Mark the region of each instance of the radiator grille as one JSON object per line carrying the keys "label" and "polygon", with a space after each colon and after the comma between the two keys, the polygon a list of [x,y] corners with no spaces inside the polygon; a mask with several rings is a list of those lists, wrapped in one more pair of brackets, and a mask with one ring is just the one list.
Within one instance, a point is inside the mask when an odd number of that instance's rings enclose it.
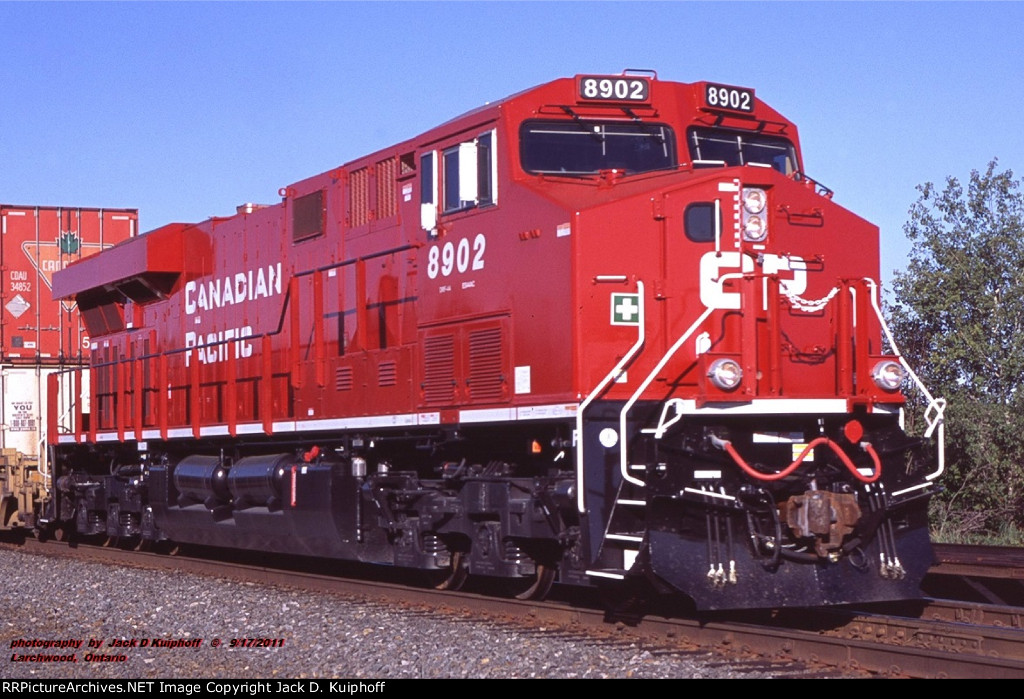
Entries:
{"label": "radiator grille", "polygon": [[369,220],[369,170],[365,167],[351,172],[349,180],[349,214],[350,226],[354,227],[365,225]]}
{"label": "radiator grille", "polygon": [[376,167],[377,219],[395,216],[397,212],[396,182],[397,174],[397,158],[394,157],[377,162]]}

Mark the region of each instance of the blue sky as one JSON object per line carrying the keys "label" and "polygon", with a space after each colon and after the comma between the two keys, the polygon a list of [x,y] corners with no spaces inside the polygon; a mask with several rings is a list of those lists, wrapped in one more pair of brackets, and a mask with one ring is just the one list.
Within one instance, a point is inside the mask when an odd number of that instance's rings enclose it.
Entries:
{"label": "blue sky", "polygon": [[835,191],[835,200],[883,228],[883,281],[903,266],[909,249],[902,228],[919,184],[984,169],[991,159],[1024,176],[1024,46],[1024,2],[552,2],[523,0],[518,2],[0,2],[0,203],[139,208],[142,229],[230,214],[242,202],[274,203],[279,188],[425,130],[468,109],[556,77],[652,68],[661,78],[686,82],[708,80],[750,87],[799,126],[808,174]]}

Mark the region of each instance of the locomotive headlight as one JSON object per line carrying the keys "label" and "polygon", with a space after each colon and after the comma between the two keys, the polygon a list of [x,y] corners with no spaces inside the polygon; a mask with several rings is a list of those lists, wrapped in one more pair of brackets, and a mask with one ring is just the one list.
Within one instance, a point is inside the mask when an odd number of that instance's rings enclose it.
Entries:
{"label": "locomotive headlight", "polygon": [[766,193],[764,190],[755,188],[745,188],[742,192],[743,207],[747,213],[754,214],[759,214],[763,212],[767,201]]}
{"label": "locomotive headlight", "polygon": [[743,373],[741,368],[737,362],[733,360],[722,358],[714,361],[710,366],[707,375],[715,386],[722,390],[729,391],[734,390],[741,382]]}
{"label": "locomotive headlight", "polygon": [[765,214],[768,207],[768,193],[756,187],[743,187],[740,197],[743,207],[740,223],[743,229],[743,240],[761,244],[768,235],[768,220]]}
{"label": "locomotive headlight", "polygon": [[877,363],[872,370],[872,377],[877,386],[886,391],[893,392],[899,389],[906,375],[904,369],[898,362],[891,360],[885,360]]}
{"label": "locomotive headlight", "polygon": [[749,241],[758,242],[763,241],[767,233],[767,227],[764,220],[761,216],[752,215],[748,216],[744,215],[743,230],[744,239]]}
{"label": "locomotive headlight", "polygon": [[742,207],[742,214],[741,221],[744,240],[754,242],[763,242],[767,236],[768,231],[767,220],[765,214],[767,206],[767,195],[765,190],[757,188],[744,188],[741,193]]}

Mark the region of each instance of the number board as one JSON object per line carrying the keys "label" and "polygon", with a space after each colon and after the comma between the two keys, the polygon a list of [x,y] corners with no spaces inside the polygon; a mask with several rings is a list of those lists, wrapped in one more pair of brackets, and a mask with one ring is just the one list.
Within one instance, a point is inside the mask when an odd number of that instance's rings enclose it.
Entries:
{"label": "number board", "polygon": [[650,93],[650,81],[644,78],[632,77],[578,76],[578,98],[582,101],[610,101],[636,103],[645,103],[649,101]]}
{"label": "number board", "polygon": [[754,112],[754,89],[745,88],[718,84],[706,83],[704,96],[706,106],[713,109],[722,109],[750,113]]}

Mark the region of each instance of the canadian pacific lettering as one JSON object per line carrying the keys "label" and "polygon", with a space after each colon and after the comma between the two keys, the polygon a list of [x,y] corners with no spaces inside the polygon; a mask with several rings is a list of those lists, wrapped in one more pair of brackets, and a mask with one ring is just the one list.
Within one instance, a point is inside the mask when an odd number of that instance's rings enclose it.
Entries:
{"label": "canadian pacific lettering", "polygon": [[253,269],[205,281],[190,280],[185,286],[185,312],[191,316],[200,310],[205,311],[282,294],[281,269],[281,262],[263,268]]}
{"label": "canadian pacific lettering", "polygon": [[[207,333],[185,332],[185,345],[187,349],[197,348],[196,354],[201,363],[208,364],[234,359],[250,357],[254,351],[251,343],[242,338],[253,336],[253,329],[250,325],[239,328],[235,328]],[[185,365],[189,367],[193,353],[186,353]]]}

